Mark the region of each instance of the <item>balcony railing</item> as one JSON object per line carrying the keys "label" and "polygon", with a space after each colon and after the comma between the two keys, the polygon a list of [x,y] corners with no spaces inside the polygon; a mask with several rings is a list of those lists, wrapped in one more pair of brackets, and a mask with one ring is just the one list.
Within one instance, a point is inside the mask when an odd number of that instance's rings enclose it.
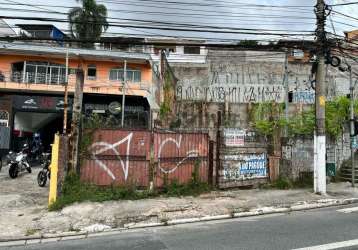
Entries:
{"label": "balcony railing", "polygon": [[32,72],[15,71],[11,73],[11,81],[21,83],[45,84],[52,84],[56,85],[63,84],[66,82],[66,78],[65,74],[48,73]]}

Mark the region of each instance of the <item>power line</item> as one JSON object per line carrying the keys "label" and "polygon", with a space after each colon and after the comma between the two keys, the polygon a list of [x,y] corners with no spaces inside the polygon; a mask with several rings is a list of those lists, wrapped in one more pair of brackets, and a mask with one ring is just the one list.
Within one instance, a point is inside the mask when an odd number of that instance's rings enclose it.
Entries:
{"label": "power line", "polygon": [[328,6],[340,6],[353,5],[358,4],[358,2],[352,2],[348,3],[344,3],[338,4],[332,4]]}
{"label": "power line", "polygon": [[[121,27],[125,28],[128,27],[133,28],[150,29],[170,31],[185,31],[189,32],[210,33],[214,33],[235,34],[258,35],[282,36],[312,36],[312,34],[292,33],[281,33],[263,32],[259,32],[260,30],[255,29],[251,32],[247,31],[241,31],[221,29],[214,30],[212,29],[195,29],[167,27],[155,27],[151,26],[131,25],[127,25],[111,22],[113,23],[109,23],[109,26],[114,27]],[[26,17],[0,16],[0,18],[4,19],[27,20],[46,21],[57,22],[68,23],[67,19],[52,18],[32,17]],[[93,24],[98,24],[95,22],[89,22]],[[85,22],[73,22],[76,23],[83,23]]]}

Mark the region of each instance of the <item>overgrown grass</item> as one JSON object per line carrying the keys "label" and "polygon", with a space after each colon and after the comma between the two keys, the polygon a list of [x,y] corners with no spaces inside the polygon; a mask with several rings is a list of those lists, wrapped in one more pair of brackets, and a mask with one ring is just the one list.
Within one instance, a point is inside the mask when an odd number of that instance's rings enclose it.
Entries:
{"label": "overgrown grass", "polygon": [[180,184],[176,181],[173,181],[161,190],[150,191],[148,190],[138,190],[133,186],[120,187],[118,186],[106,186],[104,187],[82,182],[78,176],[79,175],[71,174],[66,177],[63,187],[62,194],[49,208],[50,212],[61,209],[66,206],[78,202],[90,201],[93,202],[100,202],[112,200],[135,200],[156,197],[161,195],[170,196],[186,196],[191,195],[195,196],[205,192],[210,191],[209,185],[201,182],[191,181],[187,184]]}

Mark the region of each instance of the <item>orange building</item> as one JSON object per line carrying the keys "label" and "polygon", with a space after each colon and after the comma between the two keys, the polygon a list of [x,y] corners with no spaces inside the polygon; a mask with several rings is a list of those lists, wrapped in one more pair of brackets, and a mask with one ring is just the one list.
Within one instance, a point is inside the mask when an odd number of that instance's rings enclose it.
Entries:
{"label": "orange building", "polygon": [[[40,131],[44,134],[51,134],[48,139],[49,142],[54,132],[61,131],[63,120],[63,101],[66,79],[66,56],[68,60],[68,79],[69,105],[71,106],[75,85],[77,68],[83,68],[85,77],[83,103],[83,113],[87,116],[96,113],[103,119],[103,124],[111,120],[111,126],[121,125],[121,114],[124,80],[124,66],[126,62],[125,108],[125,115],[124,122],[126,127],[145,128],[149,126],[150,117],[152,109],[157,109],[154,99],[154,84],[155,74],[152,73],[150,54],[140,53],[70,48],[57,47],[40,44],[5,43],[0,45],[0,121],[3,127],[9,127],[15,137]],[[5,146],[0,144],[0,149]],[[72,113],[69,107],[69,115]]]}

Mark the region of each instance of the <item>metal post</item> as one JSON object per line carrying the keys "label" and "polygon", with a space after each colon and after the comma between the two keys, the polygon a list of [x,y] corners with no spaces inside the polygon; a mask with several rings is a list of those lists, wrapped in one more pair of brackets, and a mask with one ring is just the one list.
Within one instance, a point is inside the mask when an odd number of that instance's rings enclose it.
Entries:
{"label": "metal post", "polygon": [[353,98],[354,92],[354,88],[352,80],[352,71],[351,66],[348,66],[349,73],[350,87],[350,126],[351,146],[351,161],[352,167],[351,165],[352,174],[351,179],[352,177],[351,183],[353,188],[355,185],[355,172],[354,153],[354,138],[355,134],[354,117],[354,96]]}
{"label": "metal post", "polygon": [[317,20],[316,37],[317,35],[317,62],[318,64],[316,74],[315,100],[316,124],[316,129],[314,139],[315,143],[314,180],[314,192],[318,194],[326,194],[326,146],[325,123],[325,104],[326,100],[325,93],[325,25],[325,4],[324,0],[317,0],[317,4],[315,9]]}
{"label": "metal post", "polygon": [[66,58],[65,75],[65,82],[64,99],[64,112],[63,129],[63,134],[66,134],[67,132],[67,128],[68,110],[68,72],[69,58],[68,49],[68,45],[67,43],[66,54]]}
{"label": "metal post", "polygon": [[123,97],[122,100],[122,107],[121,124],[122,129],[124,126],[124,118],[125,112],[124,114],[125,104],[125,94],[126,88],[127,72],[127,62],[125,59],[124,64],[124,76],[123,87],[122,92],[123,90],[122,97]]}
{"label": "metal post", "polygon": [[23,77],[22,82],[25,83],[26,81],[26,65],[27,67],[26,61],[24,61],[23,70]]}

